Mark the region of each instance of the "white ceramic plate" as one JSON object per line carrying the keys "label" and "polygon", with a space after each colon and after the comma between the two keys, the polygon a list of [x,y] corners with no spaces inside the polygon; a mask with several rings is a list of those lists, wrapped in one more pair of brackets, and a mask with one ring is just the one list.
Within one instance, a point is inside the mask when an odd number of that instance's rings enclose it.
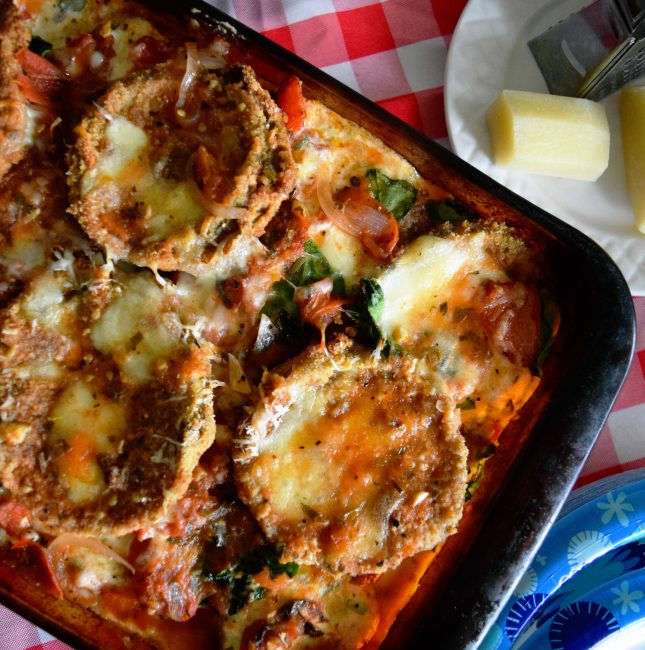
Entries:
{"label": "white ceramic plate", "polygon": [[633,295],[645,295],[645,236],[637,231],[628,200],[624,177],[617,93],[604,100],[611,131],[611,151],[609,168],[595,183],[583,182],[511,171],[493,164],[485,119],[487,109],[503,88],[547,92],[546,85],[526,43],[549,27],[587,4],[591,0],[470,0],[463,12],[452,38],[447,61],[445,88],[446,117],[451,146],[458,155],[515,192],[586,233],[602,246],[614,259],[627,279]]}

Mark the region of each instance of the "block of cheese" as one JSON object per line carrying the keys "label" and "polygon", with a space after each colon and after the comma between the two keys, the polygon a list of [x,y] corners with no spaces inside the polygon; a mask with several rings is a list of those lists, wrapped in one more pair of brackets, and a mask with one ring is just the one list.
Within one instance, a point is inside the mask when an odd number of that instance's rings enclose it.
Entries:
{"label": "block of cheese", "polygon": [[638,230],[645,234],[645,86],[628,86],[621,91],[620,104],[621,130],[627,187]]}
{"label": "block of cheese", "polygon": [[596,180],[607,168],[609,157],[610,133],[604,106],[590,100],[523,91],[503,90],[488,110],[487,119],[495,164],[533,173],[590,181]]}

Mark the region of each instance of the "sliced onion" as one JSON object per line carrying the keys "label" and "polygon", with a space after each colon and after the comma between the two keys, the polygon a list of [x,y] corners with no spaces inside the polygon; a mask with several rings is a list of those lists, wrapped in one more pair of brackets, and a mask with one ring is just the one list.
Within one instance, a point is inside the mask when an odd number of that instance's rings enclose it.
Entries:
{"label": "sliced onion", "polygon": [[197,48],[195,43],[186,43],[186,65],[184,74],[179,89],[179,93],[176,108],[178,111],[184,109],[189,92],[196,78],[199,67],[199,63],[197,55]]}
{"label": "sliced onion", "polygon": [[124,558],[98,539],[81,536],[69,533],[62,533],[55,538],[47,547],[47,552],[52,559],[54,555],[67,553],[75,548],[84,548],[109,558],[128,569],[130,572],[135,573],[134,567]]}
{"label": "sliced onion", "polygon": [[392,215],[384,209],[379,209],[366,202],[351,199],[345,202],[341,210],[337,207],[332,195],[330,183],[328,178],[320,178],[317,184],[317,195],[322,210],[332,223],[345,232],[360,239],[366,249],[377,258],[384,259],[390,255],[398,240],[398,224]]}
{"label": "sliced onion", "polygon": [[228,44],[223,40],[215,40],[205,49],[200,51],[200,59],[203,63],[204,67],[210,67],[211,64],[214,67],[223,67],[226,62],[226,57],[228,53]]}
{"label": "sliced onion", "polygon": [[226,62],[224,58],[224,53],[220,54],[216,51],[209,49],[207,50],[199,50],[197,54],[199,66],[208,70],[214,70],[223,68],[225,66]]}
{"label": "sliced onion", "polygon": [[193,85],[201,68],[210,69],[220,69],[225,66],[226,62],[224,56],[226,50],[218,42],[214,42],[207,50],[198,50],[195,43],[186,43],[186,67],[180,84],[176,108],[177,114],[181,124],[184,126],[189,126],[195,123],[199,116],[198,110],[192,114],[188,114],[187,110],[188,98]]}
{"label": "sliced onion", "polygon": [[354,222],[345,215],[344,211],[338,209],[333,199],[330,182],[328,177],[322,175],[318,178],[317,185],[317,195],[321,209],[331,222],[345,232],[358,238],[362,233],[362,229],[358,223]]}
{"label": "sliced onion", "polygon": [[342,212],[347,220],[354,225],[358,225],[362,235],[368,234],[377,239],[382,237],[390,228],[392,217],[385,212],[368,205],[363,204],[350,200],[344,204]]}

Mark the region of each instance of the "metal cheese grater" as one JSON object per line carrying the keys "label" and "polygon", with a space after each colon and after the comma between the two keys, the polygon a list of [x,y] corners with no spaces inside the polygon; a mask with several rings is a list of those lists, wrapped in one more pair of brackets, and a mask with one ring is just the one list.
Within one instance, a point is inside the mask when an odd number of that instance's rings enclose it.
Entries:
{"label": "metal cheese grater", "polygon": [[575,96],[598,100],[612,93],[645,73],[645,0],[598,0],[558,23],[530,41],[528,45],[552,94]]}

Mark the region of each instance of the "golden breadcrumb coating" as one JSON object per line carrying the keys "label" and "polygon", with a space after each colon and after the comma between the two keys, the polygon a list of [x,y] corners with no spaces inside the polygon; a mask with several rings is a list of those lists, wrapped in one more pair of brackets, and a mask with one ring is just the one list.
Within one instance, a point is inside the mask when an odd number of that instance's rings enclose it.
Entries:
{"label": "golden breadcrumb coating", "polygon": [[264,377],[263,397],[249,421],[239,432],[235,457],[236,480],[241,498],[252,510],[268,537],[283,547],[283,558],[352,574],[377,573],[399,564],[401,560],[419,551],[432,549],[454,531],[462,513],[466,486],[466,446],[459,430],[459,417],[451,401],[436,387],[431,373],[421,371],[419,363],[404,356],[379,361],[363,350],[333,351],[330,358],[317,347],[305,353],[282,371]]}
{"label": "golden breadcrumb coating", "polygon": [[226,254],[235,238],[259,236],[294,185],[293,162],[282,117],[267,92],[261,88],[249,66],[242,65],[225,66],[218,69],[198,68],[190,84],[184,80],[184,98],[179,100],[184,66],[175,61],[135,75],[113,85],[75,129],[76,138],[68,157],[70,169],[71,210],[91,238],[104,246],[109,255],[126,259],[135,264],[165,270],[181,270],[196,273],[206,270]]}

